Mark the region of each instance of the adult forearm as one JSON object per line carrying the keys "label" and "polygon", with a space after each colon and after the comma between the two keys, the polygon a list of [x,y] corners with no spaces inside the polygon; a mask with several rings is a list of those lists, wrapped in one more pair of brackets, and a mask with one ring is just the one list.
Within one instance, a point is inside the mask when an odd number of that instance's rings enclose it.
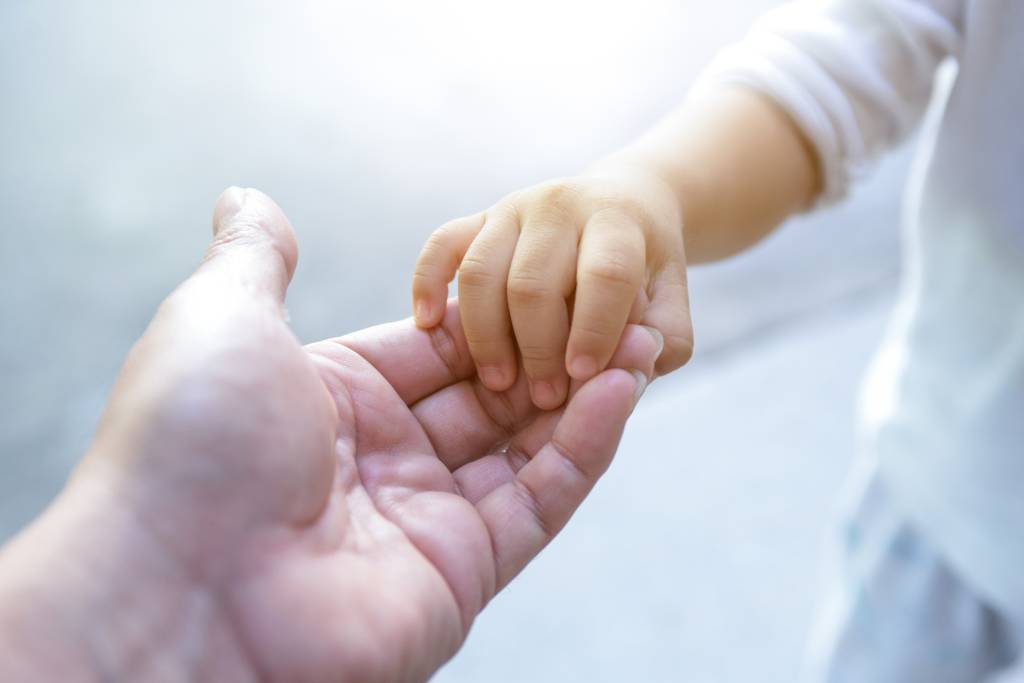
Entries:
{"label": "adult forearm", "polygon": [[792,120],[771,99],[742,87],[723,86],[694,96],[635,143],[604,160],[603,164],[632,166],[650,174],[669,187],[678,200],[683,221],[686,252],[690,263],[712,261],[737,253],[757,242],[793,213],[809,207],[821,189],[815,154]]}
{"label": "adult forearm", "polygon": [[51,680],[72,681],[119,680],[213,679],[219,673],[238,675],[230,680],[244,680],[252,675],[214,592],[199,586],[164,557],[155,542],[131,518],[131,513],[100,500],[104,490],[84,482],[76,482],[34,523],[0,551],[0,680]]}

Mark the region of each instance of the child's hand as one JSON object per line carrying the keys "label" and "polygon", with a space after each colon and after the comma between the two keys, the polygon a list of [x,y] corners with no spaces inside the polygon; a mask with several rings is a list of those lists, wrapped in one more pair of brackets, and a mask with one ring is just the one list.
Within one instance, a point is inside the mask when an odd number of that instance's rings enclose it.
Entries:
{"label": "child's hand", "polygon": [[420,254],[412,281],[416,322],[423,327],[435,327],[443,317],[448,284],[458,271],[460,312],[468,344],[482,381],[490,390],[503,391],[513,384],[516,374],[516,343],[522,357],[534,403],[543,410],[559,406],[566,398],[569,377],[585,381],[605,368],[628,321],[642,323],[661,332],[665,346],[655,369],[661,374],[678,368],[690,358],[692,343],[680,209],[668,186],[640,174],[620,172],[555,180],[510,195],[485,212],[449,222],[434,232]]}

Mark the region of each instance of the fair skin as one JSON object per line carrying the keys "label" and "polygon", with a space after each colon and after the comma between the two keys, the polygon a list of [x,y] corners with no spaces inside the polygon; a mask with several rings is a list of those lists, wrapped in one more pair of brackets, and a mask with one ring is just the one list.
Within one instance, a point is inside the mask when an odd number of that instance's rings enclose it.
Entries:
{"label": "fair skin", "polygon": [[607,371],[585,383],[574,383],[565,408],[543,412],[531,404],[525,379],[496,394],[477,381],[455,304],[446,305],[441,322],[427,333],[406,320],[302,347],[286,325],[282,301],[298,255],[292,229],[278,207],[260,192],[234,189],[223,194],[215,210],[215,237],[198,271],[166,300],[124,364],[92,446],[59,497],[40,518],[0,551],[0,680],[424,681],[461,646],[476,615],[560,530],[609,463],[628,415],[653,372],[660,336],[635,325],[626,330]]}
{"label": "fair skin", "polygon": [[606,368],[627,323],[641,323],[661,331],[666,345],[655,369],[662,375],[686,363],[694,348],[686,279],[687,264],[717,260],[741,251],[759,241],[788,216],[811,205],[821,184],[812,150],[788,116],[766,98],[741,88],[723,88],[696,96],[633,144],[601,161],[580,175],[554,180],[513,193],[482,213],[451,221],[435,231],[422,250],[413,276],[413,307],[417,324],[428,330],[442,321],[448,283],[457,276],[462,323],[480,378],[487,387],[498,392],[517,381],[520,358],[535,406],[548,410],[563,404],[572,381],[587,380]]}

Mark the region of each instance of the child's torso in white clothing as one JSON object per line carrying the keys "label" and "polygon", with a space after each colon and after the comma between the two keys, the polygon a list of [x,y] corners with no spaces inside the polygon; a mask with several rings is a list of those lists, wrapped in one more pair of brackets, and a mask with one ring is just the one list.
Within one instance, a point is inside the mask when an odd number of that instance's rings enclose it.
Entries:
{"label": "child's torso in white clothing", "polygon": [[1024,617],[1024,2],[1015,0],[833,0],[797,3],[765,18],[744,42],[723,52],[708,79],[742,83],[765,92],[788,110],[819,152],[827,200],[837,199],[877,155],[900,140],[918,123],[928,101],[936,68],[948,57],[956,58],[957,71],[947,98],[938,97],[922,139],[919,162],[910,186],[903,293],[891,326],[861,395],[865,445],[902,506],[963,577],[1000,608]]}

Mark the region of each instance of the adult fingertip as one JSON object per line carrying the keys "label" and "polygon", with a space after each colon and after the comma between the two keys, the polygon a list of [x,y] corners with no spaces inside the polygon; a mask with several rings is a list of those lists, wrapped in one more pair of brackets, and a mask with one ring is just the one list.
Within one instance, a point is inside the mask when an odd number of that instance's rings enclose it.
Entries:
{"label": "adult fingertip", "polygon": [[279,205],[266,194],[256,189],[233,186],[222,192],[215,205],[213,215],[213,228],[215,243],[224,244],[236,242],[235,237],[244,236],[245,240],[238,240],[244,247],[268,240],[280,254],[284,261],[290,279],[296,267],[298,256],[298,247],[296,237],[290,222]]}
{"label": "adult fingertip", "polygon": [[218,198],[215,204],[213,220],[213,229],[215,235],[234,217],[240,212],[245,203],[246,197],[246,193],[245,189],[237,186],[232,186],[224,190]]}

